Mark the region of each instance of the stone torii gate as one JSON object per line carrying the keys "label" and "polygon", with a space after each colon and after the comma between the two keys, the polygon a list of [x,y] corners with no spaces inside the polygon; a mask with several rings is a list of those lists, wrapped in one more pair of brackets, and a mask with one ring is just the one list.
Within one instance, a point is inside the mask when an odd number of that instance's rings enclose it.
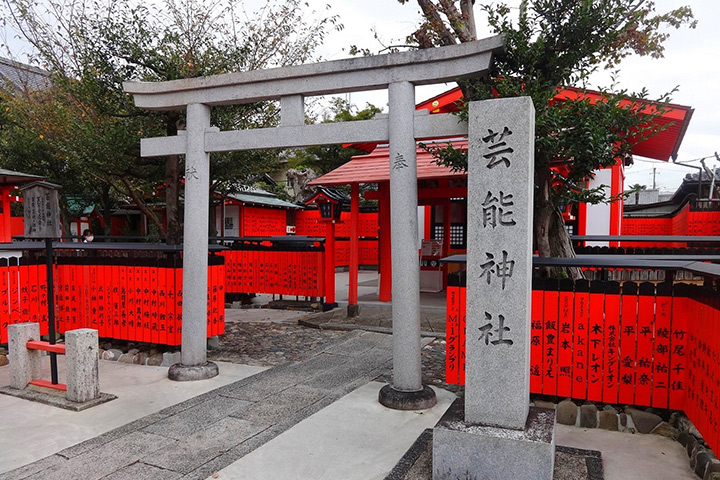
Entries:
{"label": "stone torii gate", "polygon": [[[382,389],[379,402],[391,408],[404,409],[429,408],[435,404],[434,391],[422,385],[419,296],[419,265],[417,239],[417,212],[416,140],[467,134],[467,125],[451,114],[429,115],[427,111],[415,113],[415,86],[440,83],[484,75],[490,67],[493,53],[504,49],[503,37],[496,36],[473,42],[439,48],[271,69],[161,82],[125,82],[124,91],[133,95],[137,107],[153,110],[186,110],[186,131],[175,136],[142,139],[141,156],[185,155],[184,290],[181,363],[171,366],[169,377],[174,380],[198,380],[218,375],[217,365],[207,361],[205,342],[208,238],[209,154],[214,152],[297,147],[346,143],[390,142],[390,172],[392,257],[393,385]],[[389,89],[389,113],[387,117],[364,121],[309,125],[305,124],[304,97],[381,89]],[[210,126],[210,111],[213,106],[250,103],[268,100],[280,100],[281,125],[273,128],[223,131]]]}

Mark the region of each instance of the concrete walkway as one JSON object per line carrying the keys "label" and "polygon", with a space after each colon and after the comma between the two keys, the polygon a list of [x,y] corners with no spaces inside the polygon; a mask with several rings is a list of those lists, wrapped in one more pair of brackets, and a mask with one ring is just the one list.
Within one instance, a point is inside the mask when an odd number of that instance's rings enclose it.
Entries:
{"label": "concrete walkway", "polygon": [[[307,355],[302,359],[234,381],[223,373],[225,386],[197,393],[189,399],[134,420],[125,416],[132,407],[115,400],[96,408],[107,408],[94,419],[80,417],[65,418],[45,429],[42,425],[63,412],[42,410],[48,407],[0,395],[0,411],[13,413],[21,424],[23,418],[34,418],[39,422],[29,428],[1,423],[0,438],[7,439],[6,450],[0,448],[2,470],[24,465],[0,475],[1,480],[38,479],[201,479],[221,475],[225,478],[383,478],[425,428],[432,427],[454,399],[454,394],[439,390],[439,405],[426,412],[399,412],[386,410],[377,403],[377,393],[382,385],[371,380],[388,369],[391,361],[391,336],[357,331],[349,333],[336,343]],[[161,399],[170,385],[197,387],[208,381],[187,384],[145,385],[141,389],[151,398]],[[84,431],[90,438],[77,444],[77,437],[54,443],[64,436],[64,430],[91,428],[98,423],[99,432]],[[128,365],[138,377],[154,371],[153,367]],[[353,465],[358,469],[354,477],[348,476],[348,468]],[[128,422],[114,430],[106,426]],[[234,375],[242,377],[251,371],[239,371]],[[109,362],[101,362],[103,375]],[[54,439],[43,443],[42,435]],[[24,451],[31,452],[29,457],[22,457]],[[0,372],[7,376],[6,366]],[[229,368],[223,364],[221,372]]]}

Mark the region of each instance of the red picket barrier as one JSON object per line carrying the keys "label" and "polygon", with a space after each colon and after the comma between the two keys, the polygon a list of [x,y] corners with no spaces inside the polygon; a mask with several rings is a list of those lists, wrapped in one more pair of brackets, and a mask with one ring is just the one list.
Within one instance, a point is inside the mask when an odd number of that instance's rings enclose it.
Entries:
{"label": "red picket barrier", "polygon": [[655,301],[656,309],[654,326],[653,379],[652,406],[659,408],[668,408],[669,402],[669,383],[670,361],[671,320],[672,310],[671,306],[672,300],[672,288],[669,283],[659,284],[656,288],[656,297]]}
{"label": "red picket barrier", "polygon": [[533,278],[533,287],[531,301],[531,332],[530,336],[531,340],[530,383],[530,390],[534,392],[542,391],[543,380],[542,373],[543,327],[543,280],[538,278]]}
{"label": "red picket barrier", "polygon": [[604,346],[603,350],[604,354],[603,363],[603,392],[602,394],[603,402],[614,404],[618,402],[618,366],[619,360],[618,341],[618,337],[620,326],[620,311],[621,307],[620,286],[618,282],[608,282],[605,284],[604,337],[603,342]]}
{"label": "red picket barrier", "polygon": [[639,405],[651,405],[653,378],[653,331],[655,299],[655,287],[653,283],[645,282],[639,285],[638,320],[637,361],[636,370],[635,403]]}
{"label": "red picket barrier", "polygon": [[625,282],[622,288],[620,330],[620,359],[619,374],[620,380],[618,392],[618,402],[625,404],[630,404],[634,403],[636,378],[635,376],[637,363],[637,308],[638,310],[637,284],[633,282]]}
{"label": "red picket barrier", "polygon": [[543,356],[542,369],[542,393],[549,395],[557,395],[557,345],[559,300],[558,283],[557,279],[545,279],[544,285],[543,312],[543,320],[542,324],[543,330],[543,347],[542,352]]}
{"label": "red picket barrier", "polygon": [[572,349],[573,341],[572,330],[574,309],[573,300],[573,281],[570,279],[562,279],[559,283],[558,306],[559,304],[558,321],[558,333],[557,348],[558,354],[557,358],[558,362],[557,395],[564,397],[570,397],[572,393],[572,385],[573,381],[572,374],[573,359],[572,357],[573,347]]}
{"label": "red picket barrier", "polygon": [[446,382],[450,384],[459,384],[459,335],[460,323],[459,319],[460,309],[460,292],[461,288],[458,284],[458,276],[451,276],[449,280],[446,295],[447,304],[446,307],[446,358],[445,362],[446,374]]}

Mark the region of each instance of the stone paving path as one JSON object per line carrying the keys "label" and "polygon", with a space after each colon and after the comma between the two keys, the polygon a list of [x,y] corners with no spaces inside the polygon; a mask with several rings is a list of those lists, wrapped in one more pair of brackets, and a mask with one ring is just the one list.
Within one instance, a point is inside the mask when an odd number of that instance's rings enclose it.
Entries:
{"label": "stone paving path", "polygon": [[47,480],[102,479],[106,480],[137,479],[169,480],[182,479],[204,479],[242,457],[343,396],[387,371],[391,365],[392,336],[356,330],[345,334],[333,342],[307,353],[297,359],[168,408],[21,468],[1,475],[0,480],[40,479]]}

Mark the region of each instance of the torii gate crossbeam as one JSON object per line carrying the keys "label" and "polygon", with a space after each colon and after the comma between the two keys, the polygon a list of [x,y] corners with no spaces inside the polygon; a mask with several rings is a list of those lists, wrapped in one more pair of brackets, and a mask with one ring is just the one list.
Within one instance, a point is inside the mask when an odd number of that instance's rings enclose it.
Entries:
{"label": "torii gate crossbeam", "polygon": [[[218,375],[217,366],[207,361],[205,348],[208,230],[209,153],[214,152],[324,145],[352,142],[389,142],[391,153],[391,198],[393,354],[393,384],[381,390],[380,402],[388,407],[402,409],[428,408],[436,404],[433,390],[422,385],[421,370],[419,295],[419,267],[417,239],[417,216],[416,139],[467,134],[467,126],[451,115],[415,115],[415,85],[433,84],[480,76],[489,70],[493,54],[505,48],[502,36],[447,47],[271,69],[161,82],[124,82],[125,91],[133,95],[137,107],[155,110],[187,110],[187,131],[177,136],[142,139],[141,154],[146,157],[185,154],[185,193],[182,360],[170,369],[169,376],[175,380],[196,380]],[[366,121],[314,125],[305,125],[304,97],[381,89],[389,89],[389,116]],[[221,132],[210,125],[210,107],[280,99],[281,125],[273,128]]]}

